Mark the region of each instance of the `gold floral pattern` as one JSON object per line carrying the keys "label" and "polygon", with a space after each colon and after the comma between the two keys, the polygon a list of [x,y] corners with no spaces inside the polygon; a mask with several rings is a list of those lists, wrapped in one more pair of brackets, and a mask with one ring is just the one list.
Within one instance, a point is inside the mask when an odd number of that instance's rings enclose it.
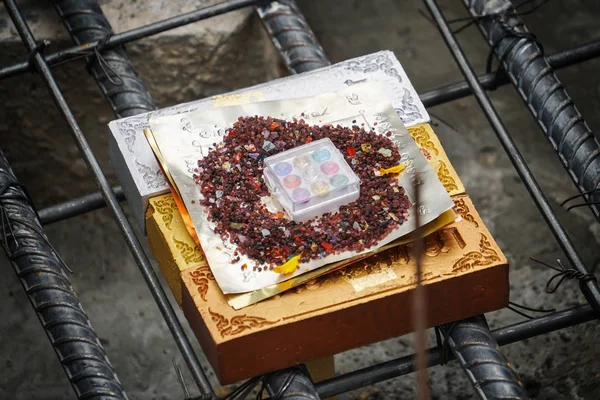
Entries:
{"label": "gold floral pattern", "polygon": [[174,212],[177,208],[176,204],[173,197],[169,196],[162,199],[154,202],[153,205],[155,209],[158,213],[162,215],[162,219],[167,229],[171,230],[171,225],[173,221],[174,217]]}
{"label": "gold floral pattern", "polygon": [[276,322],[266,320],[265,318],[245,315],[236,315],[229,320],[222,315],[209,309],[208,310],[211,316],[212,321],[216,323],[217,329],[222,337],[237,335],[238,334],[249,329],[262,327],[265,326],[275,324]]}
{"label": "gold floral pattern", "polygon": [[178,249],[186,264],[192,264],[199,263],[204,261],[204,257],[197,245],[193,246],[193,247],[184,241],[178,240],[177,238],[173,237],[177,249]]}
{"label": "gold floral pattern", "polygon": [[476,226],[474,227],[479,227],[479,223],[477,222],[472,214],[470,214],[470,211],[464,199],[462,198],[454,198],[455,207],[454,208],[461,216],[463,219],[474,224]]}
{"label": "gold floral pattern", "polygon": [[206,265],[196,269],[190,273],[192,280],[198,287],[198,291],[203,301],[206,301],[206,297],[208,290],[209,285],[208,284],[208,280],[215,280],[214,276],[211,271],[208,265]]}
{"label": "gold floral pattern", "polygon": [[424,126],[415,126],[407,129],[419,147],[423,148],[432,153],[439,156],[439,150],[435,147],[435,143],[431,139],[429,134]]}
{"label": "gold floral pattern", "polygon": [[476,267],[489,265],[500,260],[497,252],[492,248],[491,244],[487,238],[483,233],[480,233],[480,244],[479,242],[480,251],[471,251],[462,256],[453,266],[453,271],[455,272],[473,269]]}
{"label": "gold floral pattern", "polygon": [[439,165],[437,171],[437,175],[440,181],[448,193],[449,192],[459,189],[454,179],[450,176],[450,172],[448,168],[444,162],[440,160]]}

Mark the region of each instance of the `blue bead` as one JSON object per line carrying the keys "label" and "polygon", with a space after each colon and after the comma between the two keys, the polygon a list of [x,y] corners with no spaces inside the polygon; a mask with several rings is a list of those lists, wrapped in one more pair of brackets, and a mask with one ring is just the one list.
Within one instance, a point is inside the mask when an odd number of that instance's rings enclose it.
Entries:
{"label": "blue bead", "polygon": [[329,160],[331,155],[330,151],[324,148],[316,150],[312,153],[312,157],[315,161],[319,162],[323,162]]}

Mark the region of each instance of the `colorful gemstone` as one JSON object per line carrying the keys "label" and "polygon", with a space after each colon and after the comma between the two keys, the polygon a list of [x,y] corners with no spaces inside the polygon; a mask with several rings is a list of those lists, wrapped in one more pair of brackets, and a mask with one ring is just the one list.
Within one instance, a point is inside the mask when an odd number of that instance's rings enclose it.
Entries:
{"label": "colorful gemstone", "polygon": [[265,140],[262,147],[267,152],[272,150],[275,149],[275,146],[271,141]]}
{"label": "colorful gemstone", "polygon": [[378,151],[378,153],[382,154],[385,157],[391,157],[392,153],[393,152],[389,149],[385,148],[380,148]]}
{"label": "colorful gemstone", "polygon": [[284,185],[288,188],[290,189],[294,189],[299,187],[302,183],[302,179],[297,175],[287,175],[283,180]]}
{"label": "colorful gemstone", "polygon": [[295,201],[302,202],[307,202],[310,198],[310,193],[307,189],[303,188],[297,188],[292,192],[292,196]]}
{"label": "colorful gemstone", "polygon": [[329,185],[327,182],[323,181],[317,181],[312,184],[311,187],[312,192],[318,195],[323,196],[327,195],[329,191]]}
{"label": "colorful gemstone", "polygon": [[356,152],[356,149],[352,147],[347,147],[347,152],[349,156],[353,156]]}
{"label": "colorful gemstone", "polygon": [[349,178],[346,175],[338,174],[331,177],[330,182],[333,187],[340,187],[345,185],[349,182]]}
{"label": "colorful gemstone", "polygon": [[293,162],[294,167],[302,169],[308,167],[310,164],[310,160],[307,156],[303,155],[296,157]]}
{"label": "colorful gemstone", "polygon": [[321,165],[321,171],[324,173],[329,175],[337,173],[339,170],[339,166],[336,162],[327,161]]}
{"label": "colorful gemstone", "polygon": [[292,165],[286,162],[281,162],[276,164],[273,168],[276,174],[280,176],[285,176],[289,174],[292,170]]}
{"label": "colorful gemstone", "polygon": [[331,252],[333,249],[333,245],[330,243],[326,242],[322,242],[321,245],[326,250],[329,252]]}
{"label": "colorful gemstone", "polygon": [[331,153],[328,149],[324,148],[316,150],[312,153],[312,157],[315,161],[319,162],[323,162],[327,161],[331,157]]}

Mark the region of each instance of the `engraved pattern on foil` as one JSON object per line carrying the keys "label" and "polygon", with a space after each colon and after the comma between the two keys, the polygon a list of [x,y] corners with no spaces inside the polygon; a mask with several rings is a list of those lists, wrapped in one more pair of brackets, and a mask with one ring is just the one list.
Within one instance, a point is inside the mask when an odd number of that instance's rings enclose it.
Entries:
{"label": "engraved pattern on foil", "polygon": [[209,285],[209,280],[216,280],[210,269],[207,265],[198,268],[191,272],[190,273],[191,278],[192,276],[192,280],[198,287],[198,291],[203,301],[206,301],[206,296],[208,291]]}
{"label": "engraved pattern on foil", "polygon": [[166,185],[166,181],[164,175],[160,169],[154,171],[149,167],[143,164],[136,160],[134,160],[137,167],[137,171],[142,174],[142,177],[147,187],[153,189],[157,189],[161,187]]}
{"label": "engraved pattern on foil", "polygon": [[193,246],[190,245],[184,241],[178,240],[177,238],[173,237],[177,249],[178,249],[186,264],[195,264],[200,262],[205,261],[204,256],[200,250],[197,245]]}
{"label": "engraved pattern on foil", "polygon": [[[342,67],[347,70],[365,73],[372,73],[381,70],[387,75],[397,79],[400,84],[403,84],[403,78],[395,67],[394,69],[392,60],[387,53],[370,55],[353,60],[348,61],[341,64]],[[394,108],[395,111],[405,124],[410,124],[417,120],[423,119],[421,112],[413,97],[407,88],[402,88],[402,108]],[[349,86],[362,81],[354,81],[347,79],[344,83]]]}
{"label": "engraved pattern on foil", "polygon": [[416,126],[407,128],[409,132],[419,147],[424,148],[433,153],[437,156],[439,154],[439,150],[437,149],[428,132],[424,126]]}
{"label": "engraved pattern on foil", "polygon": [[380,134],[385,134],[389,131],[395,137],[401,137],[404,135],[393,127],[393,125],[389,122],[389,118],[382,113],[378,112],[373,114],[373,118],[377,123],[375,130]]}
{"label": "engraved pattern on foil", "polygon": [[347,101],[352,105],[358,105],[363,103],[359,100],[359,99],[358,95],[355,93],[350,94],[352,95],[346,96]]}
{"label": "engraved pattern on foil", "polygon": [[423,205],[422,205],[418,207],[418,211],[420,215],[425,215],[431,212],[429,208],[427,206]]}
{"label": "engraved pattern on foil", "polygon": [[197,168],[197,161],[196,161],[192,159],[186,159],[184,161],[186,165],[186,171],[187,169],[188,173],[193,174],[195,169]]}
{"label": "engraved pattern on foil", "polygon": [[470,270],[476,267],[489,265],[500,260],[500,258],[497,253],[492,247],[490,242],[484,234],[480,232],[480,241],[479,243],[480,251],[472,251],[465,254],[454,264],[452,270],[455,272]]}
{"label": "engraved pattern on foil", "polygon": [[217,329],[222,337],[231,336],[236,335],[249,329],[262,327],[275,324],[276,322],[265,319],[266,318],[244,315],[236,315],[229,320],[219,313],[213,311],[209,308],[208,310],[212,320],[216,325]]}
{"label": "engraved pattern on foil", "polygon": [[381,70],[389,76],[396,78],[401,83],[403,82],[402,78],[397,69],[393,67],[392,61],[386,53],[370,55],[357,59],[348,61],[343,64],[344,68],[350,70],[365,73],[369,73]]}
{"label": "engraved pattern on foil", "polygon": [[153,206],[158,213],[162,215],[162,220],[165,225],[167,229],[171,230],[171,225],[173,221],[174,217],[174,211],[177,207],[173,197],[168,196],[170,197],[163,199],[157,201],[153,203]]}
{"label": "engraved pattern on foil", "polygon": [[149,127],[147,121],[139,118],[132,118],[121,121],[117,121],[117,126],[120,134],[124,137],[124,141],[129,152],[134,153],[133,149],[136,141],[137,132],[142,132],[144,129]]}
{"label": "engraved pattern on foil", "polygon": [[305,110],[296,114],[289,116],[289,117],[283,114],[281,115],[287,119],[303,119],[307,121],[313,119],[311,118],[316,118],[324,116],[329,114],[328,113],[329,107],[326,107],[324,110],[320,111],[307,111]]}
{"label": "engraved pattern on foil", "polygon": [[455,207],[454,208],[461,216],[463,219],[474,224],[476,226],[474,227],[479,227],[479,223],[477,222],[472,214],[470,214],[470,211],[464,199],[460,198],[454,198]]}
{"label": "engraved pattern on foil", "polygon": [[243,273],[243,282],[247,283],[255,279],[256,278],[256,274],[252,271],[248,270],[245,270]]}
{"label": "engraved pattern on foil", "polygon": [[415,103],[415,101],[409,90],[403,87],[402,92],[402,108],[394,108],[395,111],[405,124],[410,124],[415,121],[422,118],[422,116],[418,106]]}
{"label": "engraved pattern on foil", "polygon": [[439,165],[436,172],[439,179],[442,184],[448,193],[454,190],[458,190],[458,187],[454,179],[450,176],[450,172],[448,168],[444,162],[440,160]]}
{"label": "engraved pattern on foil", "polygon": [[345,80],[344,83],[345,84],[348,86],[354,85],[355,84],[362,83],[367,81],[366,77],[365,79],[354,81],[350,79]]}

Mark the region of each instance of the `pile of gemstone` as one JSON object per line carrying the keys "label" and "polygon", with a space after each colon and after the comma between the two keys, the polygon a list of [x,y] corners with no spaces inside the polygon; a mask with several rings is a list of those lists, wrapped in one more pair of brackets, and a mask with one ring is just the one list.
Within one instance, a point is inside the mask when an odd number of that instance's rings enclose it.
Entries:
{"label": "pile of gemstone", "polygon": [[[379,170],[400,165],[400,155],[397,148],[387,136],[355,126],[348,128],[330,125],[320,126],[308,126],[303,119],[291,121],[261,117],[240,117],[226,133],[222,143],[216,144],[206,157],[198,161],[198,166],[194,171],[194,180],[200,187],[203,198],[199,201],[208,212],[208,217],[215,225],[215,230],[223,239],[236,245],[236,258],[242,253],[257,263],[252,269],[259,271],[271,269],[300,254],[300,263],[345,251],[361,251],[375,245],[399,225],[407,220],[410,203],[403,188],[399,186],[397,174],[380,175]],[[341,150],[347,162],[361,181],[360,196],[356,202],[343,206],[335,213],[328,213],[301,223],[294,222],[282,213],[271,213],[261,199],[270,195],[262,176],[264,158],[322,138],[329,138],[337,148]]]}

